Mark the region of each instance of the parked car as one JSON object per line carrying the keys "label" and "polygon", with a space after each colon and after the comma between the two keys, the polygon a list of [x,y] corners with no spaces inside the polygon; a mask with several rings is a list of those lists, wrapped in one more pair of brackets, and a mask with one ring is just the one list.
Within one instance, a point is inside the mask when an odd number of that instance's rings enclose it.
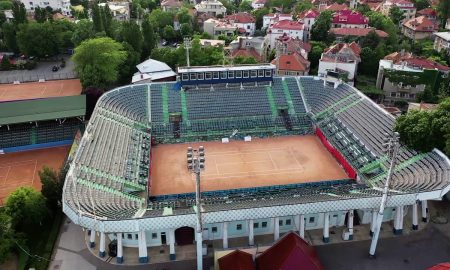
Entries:
{"label": "parked car", "polygon": [[162,40],[161,46],[162,45],[163,46],[167,46],[168,44],[169,43],[165,40]]}
{"label": "parked car", "polygon": [[55,65],[52,67],[52,71],[55,72],[57,72],[59,69],[59,67]]}
{"label": "parked car", "polygon": [[174,42],[172,45],[172,47],[176,48],[180,45],[176,42]]}

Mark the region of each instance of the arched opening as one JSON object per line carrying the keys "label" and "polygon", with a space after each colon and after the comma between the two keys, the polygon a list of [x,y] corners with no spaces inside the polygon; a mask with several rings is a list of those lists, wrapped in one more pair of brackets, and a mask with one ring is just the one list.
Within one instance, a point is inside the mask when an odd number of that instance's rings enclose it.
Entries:
{"label": "arched opening", "polygon": [[194,228],[186,226],[184,227],[182,227],[175,230],[175,241],[177,245],[189,245],[194,243]]}

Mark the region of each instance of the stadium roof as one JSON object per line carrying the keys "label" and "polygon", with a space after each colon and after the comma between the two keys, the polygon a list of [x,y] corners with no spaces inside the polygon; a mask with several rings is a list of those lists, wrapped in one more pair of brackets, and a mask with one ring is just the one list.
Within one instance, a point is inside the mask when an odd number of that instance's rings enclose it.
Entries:
{"label": "stadium roof", "polygon": [[0,102],[0,125],[30,122],[66,118],[81,116],[84,116],[86,111],[86,99],[84,95],[79,96],[57,97],[49,99],[43,99],[27,100],[11,102]]}

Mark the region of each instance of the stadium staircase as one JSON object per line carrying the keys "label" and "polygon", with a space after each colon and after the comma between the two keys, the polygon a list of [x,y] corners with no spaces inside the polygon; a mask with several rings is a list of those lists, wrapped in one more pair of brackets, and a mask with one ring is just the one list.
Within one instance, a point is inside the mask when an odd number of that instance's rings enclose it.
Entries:
{"label": "stadium staircase", "polygon": [[165,123],[169,123],[169,113],[168,96],[168,90],[167,85],[163,85],[162,88],[162,102],[163,118],[163,122]]}
{"label": "stadium staircase", "polygon": [[181,109],[183,122],[186,123],[187,126],[190,126],[190,123],[188,113],[186,97],[186,94],[184,90],[182,90],[180,91],[181,103]]}
{"label": "stadium staircase", "polygon": [[288,113],[291,115],[295,114],[294,104],[293,103],[292,98],[290,93],[289,88],[285,79],[283,77],[282,83],[284,94],[287,102],[288,108]]}
{"label": "stadium staircase", "polygon": [[274,118],[276,117],[278,113],[277,112],[277,106],[276,106],[271,86],[266,86],[267,91],[268,101],[269,102],[272,113],[272,117]]}

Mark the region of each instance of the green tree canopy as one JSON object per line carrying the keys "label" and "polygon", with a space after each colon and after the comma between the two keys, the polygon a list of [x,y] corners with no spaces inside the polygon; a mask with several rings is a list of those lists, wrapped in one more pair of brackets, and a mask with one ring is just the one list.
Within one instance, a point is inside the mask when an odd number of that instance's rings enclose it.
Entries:
{"label": "green tree canopy", "polygon": [[130,84],[133,75],[136,71],[136,65],[139,64],[140,58],[140,54],[138,51],[134,50],[133,46],[127,43],[128,42],[123,42],[122,44],[126,53],[126,58],[124,62],[119,66],[119,78],[118,80],[120,84]]}
{"label": "green tree canopy", "polygon": [[450,19],[450,1],[446,0],[439,0],[438,8],[437,9],[439,16],[441,20],[441,26],[444,27],[446,22],[449,17]]}
{"label": "green tree canopy", "polygon": [[327,46],[324,42],[312,41],[311,42],[311,51],[309,54],[308,58],[311,64],[310,68],[312,69],[310,70],[315,70],[318,68],[319,62],[319,61],[324,50]]}
{"label": "green tree canopy", "polygon": [[58,209],[61,205],[62,195],[62,191],[64,182],[61,179],[56,171],[46,166],[42,170],[38,172],[42,186],[41,192],[43,196],[47,199],[47,203],[50,209]]}
{"label": "green tree canopy", "polygon": [[127,55],[121,44],[107,37],[103,37],[101,38],[96,38],[83,41],[79,46],[75,48],[75,52],[72,58],[75,64],[75,68],[81,80],[84,89],[88,86],[107,87],[115,83],[118,78],[118,68],[125,60]]}
{"label": "green tree canopy", "polygon": [[162,37],[167,40],[170,41],[174,40],[176,37],[176,33],[174,29],[171,25],[166,25],[163,30]]}
{"label": "green tree canopy", "polygon": [[95,34],[94,25],[92,21],[87,19],[81,19],[75,26],[75,28],[71,38],[71,40],[75,46],[78,46],[82,41],[96,37],[95,36]]}
{"label": "green tree canopy", "polygon": [[120,41],[123,41],[128,43],[138,54],[138,58],[140,58],[140,55],[142,51],[143,43],[143,38],[141,30],[138,24],[134,21],[126,21],[122,23],[122,25],[119,37]]}
{"label": "green tree canopy", "polygon": [[312,1],[306,0],[300,0],[295,7],[295,9],[294,9],[296,13],[299,13],[307,10],[315,8],[314,7],[314,5],[310,2]]}
{"label": "green tree canopy", "polygon": [[430,6],[429,2],[427,1],[429,0],[412,0],[417,10],[421,10],[426,8]]}
{"label": "green tree canopy", "polygon": [[29,56],[46,57],[55,55],[59,53],[59,48],[60,42],[59,38],[58,33],[55,29],[54,25],[50,22],[39,23],[35,22],[31,22],[27,24],[23,24],[19,25],[19,29],[17,33],[17,41],[20,51],[25,54]]}
{"label": "green tree canopy", "polygon": [[254,9],[253,8],[251,4],[251,1],[247,0],[245,0],[241,2],[238,8],[240,12],[250,12]]}
{"label": "green tree canopy", "polygon": [[0,210],[0,264],[4,263],[9,257],[9,256],[14,245],[13,238],[14,240],[14,232],[12,227],[11,226],[11,219],[4,211]]}
{"label": "green tree canopy", "polygon": [[148,18],[152,24],[156,29],[160,29],[161,30],[161,34],[164,27],[169,25],[172,26],[173,24],[174,15],[171,13],[163,11],[158,8],[153,10],[150,14]]}
{"label": "green tree canopy", "polygon": [[254,10],[252,13],[256,20],[255,25],[256,29],[261,29],[263,25],[263,16],[269,14],[270,12],[269,8],[265,7],[265,8]]}
{"label": "green tree canopy", "polygon": [[399,25],[401,21],[405,18],[404,12],[397,6],[395,6],[391,8],[389,12],[389,16],[394,24],[397,25]]}
{"label": "green tree canopy", "polygon": [[327,42],[328,38],[328,33],[330,29],[331,25],[332,14],[331,11],[323,11],[318,17],[313,26],[311,30],[311,40],[318,41]]}
{"label": "green tree canopy", "polygon": [[153,25],[151,23],[148,17],[149,16],[146,16],[143,21],[141,27],[142,27],[143,43],[143,49],[141,57],[142,60],[146,59],[151,53],[154,48],[155,48],[157,43],[158,37]]}
{"label": "green tree canopy", "polygon": [[181,7],[181,8],[176,14],[176,18],[177,18],[179,23],[181,24],[186,23],[190,25],[191,23],[192,25],[192,17],[189,13],[189,10],[185,7]]}
{"label": "green tree canopy", "polygon": [[17,36],[15,24],[6,22],[2,25],[2,29],[4,42],[8,50],[17,53],[19,52],[19,48],[17,42]]}
{"label": "green tree canopy", "polygon": [[12,14],[13,12],[13,23],[16,25],[22,24],[27,22],[27,18],[26,11],[24,4],[17,0],[13,1]]}
{"label": "green tree canopy", "polygon": [[192,36],[193,32],[193,30],[190,24],[186,23],[182,23],[184,24],[181,24],[180,28],[180,32],[182,36],[183,37],[188,36]]}
{"label": "green tree canopy", "polygon": [[37,225],[40,225],[42,221],[46,218],[48,214],[48,210],[46,206],[46,201],[43,195],[35,190],[31,187],[20,187],[9,195],[6,202],[5,211],[11,218],[11,220],[13,227],[20,231],[23,231]]}
{"label": "green tree canopy", "polygon": [[0,1],[0,10],[12,10],[13,6],[13,3],[11,1],[3,0],[5,1]]}

